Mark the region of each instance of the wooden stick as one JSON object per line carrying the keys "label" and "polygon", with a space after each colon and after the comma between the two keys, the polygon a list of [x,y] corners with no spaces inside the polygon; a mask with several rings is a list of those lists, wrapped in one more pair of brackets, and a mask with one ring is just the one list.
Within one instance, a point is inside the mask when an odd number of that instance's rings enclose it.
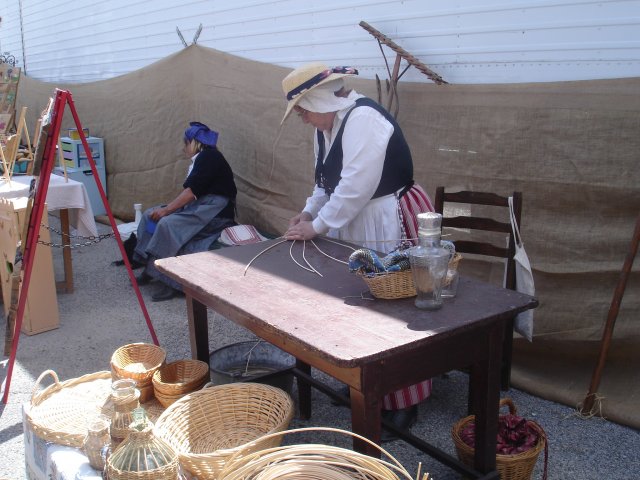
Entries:
{"label": "wooden stick", "polygon": [[591,413],[606,360],[612,337],[615,324],[630,273],[638,248],[640,240],[640,215],[636,219],[636,224],[629,251],[625,260],[613,297],[604,329],[603,334],[598,361],[593,373],[588,393],[584,400],[581,410],[582,415],[587,415]]}

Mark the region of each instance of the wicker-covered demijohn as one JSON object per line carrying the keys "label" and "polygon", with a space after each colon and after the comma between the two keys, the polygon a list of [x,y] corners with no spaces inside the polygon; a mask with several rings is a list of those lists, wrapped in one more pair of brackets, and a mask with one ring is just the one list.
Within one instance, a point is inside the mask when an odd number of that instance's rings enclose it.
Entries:
{"label": "wicker-covered demijohn", "polygon": [[179,473],[179,465],[177,455],[173,448],[164,441],[153,434],[153,424],[149,421],[143,408],[139,408],[134,411],[134,419],[131,425],[128,437],[108,458],[106,468],[109,480],[177,480]]}
{"label": "wicker-covered demijohn", "polygon": [[[293,402],[289,395],[279,388],[257,383],[233,383],[206,388],[189,394],[176,401],[157,419],[155,433],[170,444],[178,454],[181,466],[200,479],[216,479],[227,459],[242,446],[267,434],[284,430],[288,427],[294,412]],[[266,441],[253,444],[251,449],[256,450],[279,445],[281,438],[277,437]]]}

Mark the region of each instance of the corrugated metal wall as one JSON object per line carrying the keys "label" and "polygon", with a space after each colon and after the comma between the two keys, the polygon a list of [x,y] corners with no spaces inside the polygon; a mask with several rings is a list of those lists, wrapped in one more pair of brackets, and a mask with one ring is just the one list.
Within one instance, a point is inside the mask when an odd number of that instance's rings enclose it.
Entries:
{"label": "corrugated metal wall", "polygon": [[[191,43],[199,25],[204,25],[197,43],[219,50],[258,61],[293,67],[309,61],[320,60],[333,65],[356,65],[363,76],[387,78],[385,64],[376,40],[358,25],[362,19],[386,35],[452,83],[493,83],[553,81],[640,76],[640,1],[482,0],[437,1],[431,0],[386,1],[382,0],[195,0],[178,2],[170,0],[112,0],[105,2],[86,0],[0,0],[0,50],[12,53],[31,77],[50,82],[85,82],[109,78],[136,70],[183,48],[175,27],[180,29],[187,43]],[[402,79],[414,81],[429,81],[423,74],[410,67]],[[391,67],[396,54],[385,47]]]}

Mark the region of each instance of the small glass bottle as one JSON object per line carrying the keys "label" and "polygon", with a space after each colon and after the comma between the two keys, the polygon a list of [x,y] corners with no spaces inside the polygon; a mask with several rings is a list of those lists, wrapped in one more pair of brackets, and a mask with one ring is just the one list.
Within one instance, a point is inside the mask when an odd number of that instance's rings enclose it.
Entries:
{"label": "small glass bottle", "polygon": [[113,404],[114,411],[111,419],[110,434],[114,450],[127,436],[129,432],[129,426],[133,420],[133,410],[139,407],[139,402],[140,392],[136,387],[136,382],[131,379],[121,379],[112,383],[111,390],[111,400]]}
{"label": "small glass bottle", "polygon": [[412,274],[417,294],[415,301],[416,308],[434,310],[442,307],[442,284],[446,274],[449,257],[449,251],[441,247],[441,228],[442,216],[434,211],[418,214],[418,237],[419,245],[410,249],[409,257],[411,265]]}
{"label": "small glass bottle", "polygon": [[138,203],[134,204],[134,209],[135,217],[134,222],[136,226],[140,223],[142,216],[142,204]]}
{"label": "small glass bottle", "polygon": [[83,443],[83,448],[89,460],[90,466],[96,470],[104,470],[105,464],[102,451],[110,446],[111,440],[109,429],[109,419],[105,416],[101,415],[89,424],[88,431]]}

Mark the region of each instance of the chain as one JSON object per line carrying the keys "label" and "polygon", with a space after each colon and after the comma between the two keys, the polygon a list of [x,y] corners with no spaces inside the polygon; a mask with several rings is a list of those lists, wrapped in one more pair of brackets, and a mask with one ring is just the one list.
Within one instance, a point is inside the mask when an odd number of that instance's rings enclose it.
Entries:
{"label": "chain", "polygon": [[86,241],[79,243],[70,243],[68,244],[48,242],[42,240],[38,240],[37,243],[51,247],[58,248],[65,248],[74,249],[94,245],[104,240],[115,236],[114,232],[103,234],[96,236],[91,236],[71,235],[60,231],[48,225],[41,224],[41,226],[57,234],[62,237],[85,239]]}

